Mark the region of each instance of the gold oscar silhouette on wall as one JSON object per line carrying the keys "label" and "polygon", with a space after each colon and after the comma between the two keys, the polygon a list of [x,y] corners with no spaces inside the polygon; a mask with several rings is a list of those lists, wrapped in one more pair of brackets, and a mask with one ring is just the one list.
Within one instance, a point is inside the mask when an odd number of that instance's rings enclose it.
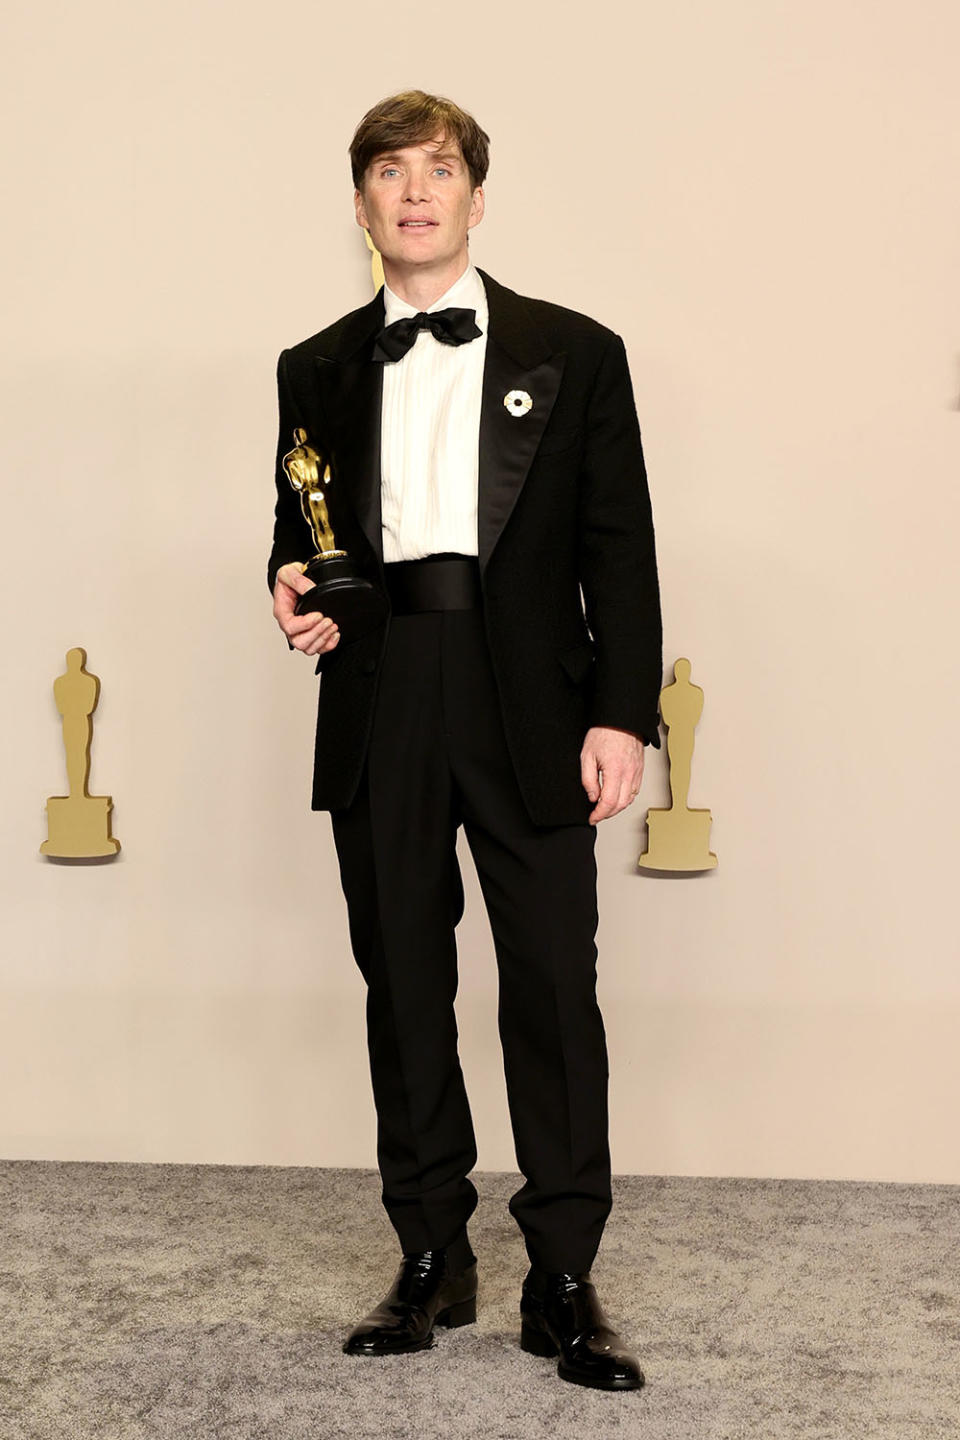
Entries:
{"label": "gold oscar silhouette on wall", "polygon": [[703,710],[703,689],[690,682],[691,663],[687,658],[679,658],[674,664],[674,682],[662,690],[660,697],[660,713],[668,731],[667,742],[671,804],[669,809],[649,809],[647,813],[648,848],[637,861],[640,868],[663,871],[702,871],[717,866],[717,856],[709,850],[711,821],[710,809],[690,809],[687,804],[694,744],[694,732]]}
{"label": "gold oscar silhouette on wall", "polygon": [[39,848],[48,856],[66,858],[87,858],[115,855],[121,844],[111,836],[110,814],[112,803],[110,796],[89,796],[88,787],[92,733],[92,716],[99,698],[99,678],[85,671],[86,651],[76,646],[66,654],[67,671],[54,681],[54,697],[62,722],[69,795],[48,797],[47,804],[48,839]]}
{"label": "gold oscar silhouette on wall", "polygon": [[375,294],[385,282],[382,258],[371,237],[369,231],[365,229],[364,233],[368,250],[371,252],[371,276]]}

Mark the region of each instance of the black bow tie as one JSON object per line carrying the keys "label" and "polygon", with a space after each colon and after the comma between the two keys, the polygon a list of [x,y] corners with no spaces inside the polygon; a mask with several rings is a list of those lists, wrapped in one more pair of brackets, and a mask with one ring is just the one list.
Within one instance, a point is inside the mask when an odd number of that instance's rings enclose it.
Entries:
{"label": "black bow tie", "polygon": [[396,361],[402,358],[414,344],[420,329],[428,329],[441,344],[460,345],[479,337],[482,333],[475,323],[476,310],[463,308],[448,308],[435,312],[419,312],[413,316],[402,318],[385,327],[379,334],[373,353],[374,361]]}

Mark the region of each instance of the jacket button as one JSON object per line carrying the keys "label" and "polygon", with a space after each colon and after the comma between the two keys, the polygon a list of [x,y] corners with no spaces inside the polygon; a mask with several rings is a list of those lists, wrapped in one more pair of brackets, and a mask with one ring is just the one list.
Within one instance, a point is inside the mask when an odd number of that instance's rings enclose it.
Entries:
{"label": "jacket button", "polygon": [[368,658],[363,660],[360,666],[361,673],[365,675],[372,675],[376,669],[376,662],[373,658]]}

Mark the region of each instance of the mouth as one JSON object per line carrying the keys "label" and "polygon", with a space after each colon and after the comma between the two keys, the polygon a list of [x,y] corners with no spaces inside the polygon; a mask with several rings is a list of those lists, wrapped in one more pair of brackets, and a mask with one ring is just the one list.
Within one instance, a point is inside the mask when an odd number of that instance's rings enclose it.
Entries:
{"label": "mouth", "polygon": [[398,228],[402,228],[410,230],[418,230],[430,228],[434,228],[438,222],[429,219],[425,220],[420,219],[416,220],[411,219],[398,222]]}

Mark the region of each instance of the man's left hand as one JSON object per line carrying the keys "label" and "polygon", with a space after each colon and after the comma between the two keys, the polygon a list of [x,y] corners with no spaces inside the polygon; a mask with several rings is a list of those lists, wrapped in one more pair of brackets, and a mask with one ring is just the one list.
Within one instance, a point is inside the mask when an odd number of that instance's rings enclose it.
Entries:
{"label": "man's left hand", "polygon": [[627,807],[637,795],[641,784],[644,762],[644,742],[636,733],[611,727],[591,727],[586,733],[581,752],[581,779],[588,798],[595,804],[589,818],[591,825],[610,817]]}

